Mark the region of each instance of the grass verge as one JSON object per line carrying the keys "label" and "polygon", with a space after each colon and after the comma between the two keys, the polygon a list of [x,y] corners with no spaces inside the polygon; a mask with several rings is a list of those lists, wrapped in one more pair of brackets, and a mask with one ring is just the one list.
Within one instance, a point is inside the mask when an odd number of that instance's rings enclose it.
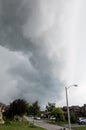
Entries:
{"label": "grass verge", "polygon": [[86,130],[86,126],[81,126],[79,127],[75,127],[72,129],[77,130]]}
{"label": "grass verge", "polygon": [[45,129],[35,126],[34,126],[28,122],[21,122],[13,121],[9,123],[8,124],[0,125],[0,130],[45,130]]}

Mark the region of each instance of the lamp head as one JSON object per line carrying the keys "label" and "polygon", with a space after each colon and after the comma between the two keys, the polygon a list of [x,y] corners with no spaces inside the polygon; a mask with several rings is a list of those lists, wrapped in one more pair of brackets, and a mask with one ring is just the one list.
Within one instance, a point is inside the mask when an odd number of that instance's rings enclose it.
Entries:
{"label": "lamp head", "polygon": [[78,87],[78,85],[76,84],[72,85],[75,87]]}
{"label": "lamp head", "polygon": [[68,90],[69,88],[75,86],[73,87],[78,87],[78,85],[76,84],[72,85],[68,86],[70,87],[66,87]]}

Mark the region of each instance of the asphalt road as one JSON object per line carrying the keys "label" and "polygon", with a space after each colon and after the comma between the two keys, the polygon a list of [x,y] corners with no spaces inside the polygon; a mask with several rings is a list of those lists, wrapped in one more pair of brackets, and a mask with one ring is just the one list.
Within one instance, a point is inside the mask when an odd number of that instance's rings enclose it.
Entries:
{"label": "asphalt road", "polygon": [[[25,116],[25,117],[28,121],[33,123],[34,121],[34,125],[44,128],[48,130],[64,130],[62,129],[65,128],[60,126],[47,123],[41,120],[33,120],[32,118],[28,117]],[[68,130],[67,128],[66,130]]]}

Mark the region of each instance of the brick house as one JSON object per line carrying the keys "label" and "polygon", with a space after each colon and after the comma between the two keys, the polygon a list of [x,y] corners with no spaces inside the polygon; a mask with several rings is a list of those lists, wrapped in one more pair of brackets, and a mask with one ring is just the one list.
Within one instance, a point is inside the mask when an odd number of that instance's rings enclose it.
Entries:
{"label": "brick house", "polygon": [[[71,106],[69,107],[70,113],[74,113],[76,117],[77,118],[82,117],[86,117],[86,105],[85,103],[82,107],[78,106]],[[65,106],[61,109],[64,111],[65,117],[67,117],[67,107]]]}

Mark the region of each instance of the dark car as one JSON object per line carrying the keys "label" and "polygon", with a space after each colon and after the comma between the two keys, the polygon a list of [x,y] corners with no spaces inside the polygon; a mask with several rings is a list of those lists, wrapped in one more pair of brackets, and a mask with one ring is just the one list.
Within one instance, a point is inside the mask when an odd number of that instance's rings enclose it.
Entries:
{"label": "dark car", "polygon": [[34,117],[35,120],[40,120],[42,118],[38,117]]}

